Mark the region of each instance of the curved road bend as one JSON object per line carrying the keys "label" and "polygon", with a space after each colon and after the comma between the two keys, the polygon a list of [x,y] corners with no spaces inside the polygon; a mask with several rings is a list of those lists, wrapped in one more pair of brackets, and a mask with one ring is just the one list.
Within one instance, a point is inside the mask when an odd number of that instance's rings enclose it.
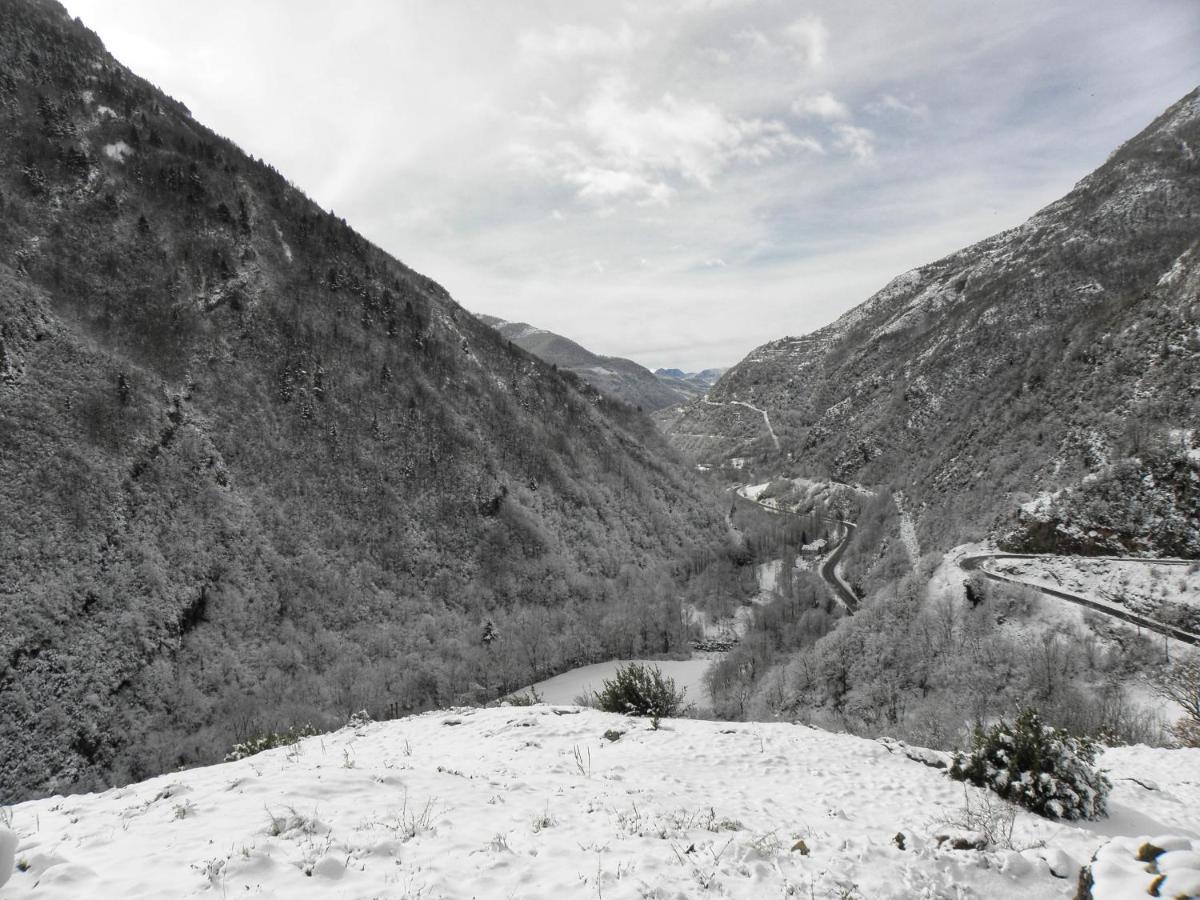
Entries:
{"label": "curved road bend", "polygon": [[[1100,603],[1078,595],[996,573],[984,567],[985,561],[1001,559],[1032,559],[1045,558],[1035,554],[985,554],[966,557],[959,561],[960,568],[967,571],[978,571],[991,580],[1033,589],[1047,595],[1062,599],[1145,628],[1156,633],[1193,645],[1200,645],[1200,636],[1140,615],[1136,613]],[[1187,565],[1192,561],[1162,561],[1172,565]],[[1130,561],[1147,562],[1143,558]]]}
{"label": "curved road bend", "polygon": [[[828,556],[817,568],[818,575],[833,591],[837,600],[844,606],[848,613],[853,614],[859,608],[859,599],[837,573],[836,568],[851,538],[851,529],[857,529],[856,524],[843,520],[835,520],[846,529],[843,537]],[[763,504],[757,500],[752,500],[762,509],[775,515],[796,515],[796,514]],[[741,485],[734,485],[730,490],[747,500],[751,499],[739,493]]]}
{"label": "curved road bend", "polygon": [[840,521],[845,530],[843,537],[834,550],[818,568],[818,574],[831,588],[838,599],[851,615],[858,610],[859,599],[837,573],[836,568],[851,539],[851,529],[858,527],[853,523]]}

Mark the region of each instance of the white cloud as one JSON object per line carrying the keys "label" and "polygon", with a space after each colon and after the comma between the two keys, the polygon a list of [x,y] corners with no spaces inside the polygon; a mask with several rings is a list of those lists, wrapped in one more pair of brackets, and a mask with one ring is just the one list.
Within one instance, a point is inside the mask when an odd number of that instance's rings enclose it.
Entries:
{"label": "white cloud", "polygon": [[829,32],[822,20],[816,17],[808,17],[793,22],[785,28],[784,35],[803,61],[811,68],[819,68],[824,64],[827,54]]}
{"label": "white cloud", "polygon": [[767,54],[774,53],[777,49],[775,43],[759,30],[752,27],[738,31],[734,36],[735,40],[751,53]]}
{"label": "white cloud", "polygon": [[627,22],[621,21],[612,31],[592,26],[565,24],[543,31],[527,31],[518,38],[520,51],[526,60],[535,63],[549,61],[566,62],[588,58],[618,57],[630,53],[635,44],[633,31]]}
{"label": "white cloud", "polygon": [[621,78],[611,78],[583,103],[581,111],[554,124],[560,139],[551,144],[534,146],[520,141],[509,146],[514,164],[528,171],[540,171],[572,185],[581,199],[604,202],[627,200],[640,204],[659,205],[669,202],[680,190],[691,188],[714,190],[720,175],[738,164],[760,165],[796,152],[820,153],[822,148],[813,138],[794,135],[783,121],[731,116],[714,104],[668,93],[650,103],[638,103],[630,86]]}
{"label": "white cloud", "polygon": [[863,127],[843,123],[832,126],[836,136],[835,147],[848,153],[860,161],[866,162],[872,160],[875,154],[875,148],[874,144],[875,136],[871,130]]}
{"label": "white cloud", "polygon": [[669,186],[629,171],[588,165],[581,168],[562,173],[564,180],[576,186],[580,197],[586,199],[604,201],[627,199],[650,204],[667,202],[673,192]]}
{"label": "white cloud", "polygon": [[929,119],[929,109],[926,104],[916,101],[904,101],[891,94],[883,94],[876,103],[871,106],[872,112],[886,111],[897,112],[916,119],[925,120]]}
{"label": "white cloud", "polygon": [[[355,3],[356,15],[330,16],[319,5],[272,0],[163,4],[158,0],[65,0],[124,62],[189,105],[197,119],[259,156],[399,259],[443,282],[466,307],[555,329],[599,351],[694,367],[734,362],[759,341],[816,328],[902,270],[1013,224],[1058,195],[1194,84],[1200,13],[1194,0],[1156,0],[1149,12],[1123,0],[997,0],[983,16],[973,4],[882,5],[865,0],[812,0],[806,3],[680,0],[662,4],[527,0],[470,4]],[[925,125],[931,118],[954,124],[933,135]],[[1062,84],[1087,84],[1087,91],[1047,90]]]}
{"label": "white cloud", "polygon": [[798,116],[812,116],[827,119],[844,119],[849,117],[850,113],[849,109],[829,92],[824,92],[819,94],[798,98],[792,103],[792,111]]}

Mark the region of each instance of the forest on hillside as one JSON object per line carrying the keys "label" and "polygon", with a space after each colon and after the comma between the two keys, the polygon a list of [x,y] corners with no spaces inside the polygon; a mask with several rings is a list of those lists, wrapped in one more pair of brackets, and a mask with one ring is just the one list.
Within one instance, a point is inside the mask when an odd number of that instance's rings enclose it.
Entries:
{"label": "forest on hillside", "polygon": [[381,716],[494,697],[565,667],[617,655],[679,652],[686,640],[677,605],[700,560],[738,553],[715,490],[678,461],[646,418],[508,343],[457,305],[438,284],[395,261],[303,195],[279,173],[193,120],[188,110],[115,62],[92,33],[51,0],[0,0],[0,364],[0,792],[7,799],[50,791],[98,787],[220,757],[236,740],[289,726],[337,724],[359,708]]}
{"label": "forest on hillside", "polygon": [[[714,466],[735,458],[795,468],[808,477],[883,486],[911,497],[920,513],[916,526],[924,544],[944,551],[961,542],[1011,534],[1010,546],[1096,555],[1116,552],[1193,558],[1200,554],[1200,404],[1200,246],[1196,238],[1200,212],[1200,156],[1191,149],[1200,138],[1200,88],[1181,98],[1065,194],[1020,225],[901,275],[833,323],[803,337],[785,338],[760,346],[720,379],[706,400],[662,418],[676,448]],[[776,449],[765,429],[739,402],[766,409],[780,443]],[[1052,497],[1042,516],[1025,516],[1027,504]]]}

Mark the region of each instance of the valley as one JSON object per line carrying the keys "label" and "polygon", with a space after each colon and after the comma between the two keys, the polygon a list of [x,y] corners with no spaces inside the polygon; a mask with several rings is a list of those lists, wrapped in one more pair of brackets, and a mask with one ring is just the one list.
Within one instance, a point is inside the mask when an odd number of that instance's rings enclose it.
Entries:
{"label": "valley", "polygon": [[[1200,643],[1200,628],[1189,629],[1169,622],[1193,614],[1200,605],[1200,583],[1196,578],[1197,563],[1190,560],[1148,560],[1141,558],[1100,558],[1004,553],[985,545],[963,545],[950,549],[932,579],[951,587],[954,603],[975,605],[982,601],[981,587],[971,582],[972,573],[1038,595],[1040,604],[1072,603],[1117,623],[1117,634],[1128,625],[1140,636],[1142,629],[1169,639],[1164,645],[1168,659]],[[698,697],[696,688],[701,682],[696,665],[707,671],[751,630],[755,609],[779,600],[781,558],[759,564],[757,572],[758,594],[735,609],[731,617],[710,622],[701,616],[702,640],[694,645],[706,648],[686,663],[661,663],[668,676],[680,672],[689,686],[689,700],[706,710],[708,698]],[[798,511],[818,497],[873,496],[861,487],[803,479],[787,480],[775,479],[753,485],[735,483],[729,490],[775,516],[809,516]],[[822,538],[820,551],[797,556],[792,548],[797,574],[807,570],[817,575],[848,616],[857,611],[861,598],[848,586],[839,570],[839,562],[854,538],[855,524],[843,518],[832,518],[835,529],[827,545]],[[593,689],[624,660],[591,667],[586,676]],[[794,510],[780,500],[794,490],[803,499]],[[551,702],[564,702],[589,694],[580,691],[568,697],[556,691]],[[580,683],[568,672],[560,683],[576,685]],[[714,654],[707,651],[715,642],[726,649]],[[782,482],[794,485],[791,490],[780,492]]]}
{"label": "valley", "polygon": [[[1200,897],[1200,88],[1156,100],[1158,114],[1068,189],[1051,179],[1015,190],[1026,220],[981,217],[997,199],[971,178],[889,183],[961,137],[864,63],[857,92],[797,94],[797,78],[821,87],[831,13],[737,29],[740,16],[783,16],[781,5],[708,4],[649,13],[629,5],[613,34],[566,22],[563,10],[482,7],[461,23],[386,5],[318,21],[322,44],[379,49],[382,21],[401,22],[383,56],[406,80],[344,65],[326,87],[346,104],[383,82],[389,98],[266,161],[200,121],[199,113],[116,58],[90,24],[56,0],[0,0],[0,897],[697,897],[922,898],[926,899]],[[1034,184],[1051,154],[1050,112],[1023,125],[989,126],[985,171]],[[255,85],[239,115],[267,114],[327,63],[303,60],[303,71]],[[686,60],[722,84],[704,103],[687,95]],[[843,293],[881,259],[907,261],[849,301]],[[259,16],[311,24],[311,10],[264,6],[246,15],[247,35]],[[210,45],[165,72],[232,64]],[[1049,90],[1006,104],[1009,117],[1069,95]],[[746,70],[753,103],[726,119],[733,85]],[[770,67],[788,71],[785,102],[759,89]],[[471,89],[454,75],[508,49]],[[671,92],[640,89],[656,67],[671,68]],[[297,117],[281,113],[253,132],[265,143]],[[300,183],[274,165],[311,166],[314,153],[331,154]],[[594,83],[584,97],[552,99],[572,79]],[[963,165],[983,152],[963,120]],[[684,44],[651,53],[657,28]],[[610,68],[637,58],[646,67],[617,78]]]}

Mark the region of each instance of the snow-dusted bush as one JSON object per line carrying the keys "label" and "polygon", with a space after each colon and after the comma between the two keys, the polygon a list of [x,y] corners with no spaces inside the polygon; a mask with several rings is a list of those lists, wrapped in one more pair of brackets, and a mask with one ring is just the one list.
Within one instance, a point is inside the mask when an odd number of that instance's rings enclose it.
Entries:
{"label": "snow-dusted bush", "polygon": [[294,726],[290,727],[285,731],[272,733],[245,740],[234,745],[230,752],[223,758],[227,762],[236,761],[275,748],[295,744],[302,738],[312,736],[319,732],[309,723],[298,728]]}
{"label": "snow-dusted bush", "polygon": [[542,697],[536,689],[536,687],[531,687],[525,692],[511,694],[503,698],[502,703],[510,706],[525,707],[536,705],[544,702]]}
{"label": "snow-dusted bush", "polygon": [[603,711],[658,718],[675,716],[681,709],[685,692],[677,690],[673,679],[664,676],[658,667],[632,663],[618,669],[611,680],[605,680],[601,691],[596,693],[596,706]]}
{"label": "snow-dusted bush", "polygon": [[1106,815],[1106,798],[1111,785],[1106,776],[1092,766],[1097,746],[1087,738],[1076,738],[1063,731],[1042,724],[1036,711],[1031,709],[1021,713],[1012,726],[1002,721],[987,731],[976,729],[973,749],[969,755],[956,754],[949,773],[950,777],[990,788],[1002,797],[1045,817],[1057,819],[1096,819]]}

